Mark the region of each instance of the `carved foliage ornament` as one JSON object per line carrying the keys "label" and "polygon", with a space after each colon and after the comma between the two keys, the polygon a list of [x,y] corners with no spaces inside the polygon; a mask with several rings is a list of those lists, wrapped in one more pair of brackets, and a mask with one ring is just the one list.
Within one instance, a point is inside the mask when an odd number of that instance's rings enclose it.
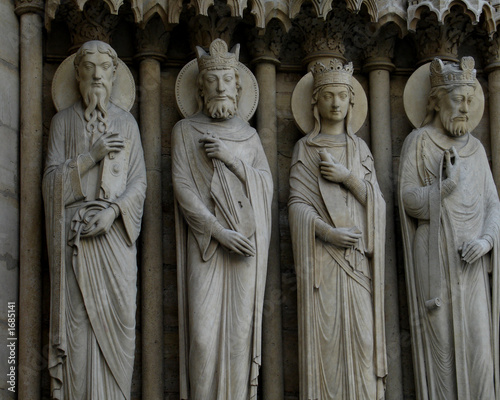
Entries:
{"label": "carved foliage ornament", "polygon": [[437,56],[444,58],[458,59],[458,47],[462,44],[466,37],[473,29],[470,18],[462,13],[461,7],[456,7],[451,10],[449,15],[446,19],[444,25],[441,25],[433,14],[429,12],[423,13],[422,19],[419,21],[416,32],[416,36],[419,58],[423,60]]}

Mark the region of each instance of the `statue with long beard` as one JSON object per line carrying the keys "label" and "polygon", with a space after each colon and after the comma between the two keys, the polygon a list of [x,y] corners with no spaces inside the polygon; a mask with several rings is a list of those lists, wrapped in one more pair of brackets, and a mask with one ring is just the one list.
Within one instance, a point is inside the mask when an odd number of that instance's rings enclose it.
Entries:
{"label": "statue with long beard", "polygon": [[[498,350],[499,276],[500,203],[485,151],[481,143],[469,132],[480,120],[481,91],[476,76],[473,57],[463,57],[459,65],[435,59],[430,65],[430,88],[425,118],[421,127],[410,133],[403,145],[399,175],[399,205],[404,243],[406,277],[408,293],[417,394],[418,399],[441,400],[499,399],[499,354]],[[493,272],[493,301],[492,303],[489,272]]]}
{"label": "statue with long beard", "polygon": [[[140,229],[146,185],[146,174],[139,132],[136,122],[130,113],[114,104],[110,100],[119,65],[116,53],[108,44],[98,41],[84,43],[74,57],[74,70],[81,100],[58,112],[52,120],[43,183],[51,282],[51,299],[50,342],[48,365],[51,377],[51,394],[54,399],[77,400],[104,399],[130,399],[135,343],[136,282],[137,277],[136,244]],[[71,82],[67,82],[65,89],[70,87]]]}
{"label": "statue with long beard", "polygon": [[[271,219],[272,180],[269,167],[258,134],[239,113],[238,103],[241,98],[240,73],[244,66],[238,62],[238,52],[228,52],[225,41],[217,39],[210,45],[210,55],[198,47],[198,76],[191,82],[198,85],[198,111],[179,122],[172,131],[173,182],[176,201],[176,217],[179,305],[181,399],[198,400],[215,400],[219,399],[246,400],[256,398],[261,354],[261,323]],[[178,82],[188,75],[189,63],[179,75],[177,86],[182,88],[187,82]],[[189,101],[178,96],[177,102]]]}

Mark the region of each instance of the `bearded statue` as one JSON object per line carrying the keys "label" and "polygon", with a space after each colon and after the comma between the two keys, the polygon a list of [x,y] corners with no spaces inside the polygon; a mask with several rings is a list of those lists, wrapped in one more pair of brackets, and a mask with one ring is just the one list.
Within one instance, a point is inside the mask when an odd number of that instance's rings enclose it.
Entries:
{"label": "bearded statue", "polygon": [[[56,73],[53,85],[54,102],[60,111],[52,118],[43,183],[51,283],[50,344],[48,365],[51,377],[51,396],[55,399],[73,400],[100,399],[130,399],[135,343],[136,283],[137,276],[136,241],[139,235],[146,187],[146,174],[140,137],[136,121],[128,111],[135,96],[133,80],[126,66],[118,58],[116,53],[108,44],[98,41],[84,43],[76,54],[63,62]],[[128,85],[122,86],[122,76]]]}
{"label": "bearded statue", "polygon": [[[483,145],[471,132],[481,119],[484,103],[482,90],[477,80],[473,57],[463,57],[459,63],[445,63],[438,59],[416,71],[405,88],[405,109],[411,121],[418,126],[417,114],[424,116],[422,125],[409,134],[405,140],[401,154],[399,177],[399,205],[404,243],[406,277],[412,335],[413,357],[418,397],[424,399],[499,399],[499,385],[498,319],[500,306],[498,297],[500,260],[498,256],[500,233],[500,203]],[[426,93],[427,105],[406,101],[413,96]],[[490,272],[493,277],[490,289]],[[422,113],[415,112],[420,106]]]}
{"label": "bearded statue", "polygon": [[253,105],[257,104],[257,85],[244,87],[242,83],[256,81],[250,71],[238,61],[239,45],[229,53],[225,41],[217,39],[210,46],[209,54],[197,47],[197,60],[190,63],[180,72],[176,86],[178,107],[185,118],[174,127],[172,134],[173,181],[176,203],[176,222],[179,295],[181,399],[199,400],[234,399],[248,399],[256,397],[261,354],[261,324],[271,220],[272,180],[268,164],[258,134],[246,121],[253,112],[246,110],[247,99]]}

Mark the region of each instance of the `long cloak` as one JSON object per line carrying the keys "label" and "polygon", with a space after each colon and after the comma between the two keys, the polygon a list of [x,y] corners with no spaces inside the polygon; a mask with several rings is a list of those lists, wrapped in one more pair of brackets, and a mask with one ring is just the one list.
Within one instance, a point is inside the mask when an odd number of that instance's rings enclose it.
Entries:
{"label": "long cloak", "polygon": [[118,180],[123,173],[126,185],[114,193],[112,200],[119,207],[121,216],[116,219],[108,233],[96,237],[84,238],[79,236],[86,222],[97,212],[109,206],[108,202],[97,199],[101,184],[98,164],[87,173],[80,175],[81,156],[90,150],[93,138],[86,130],[82,104],[79,102],[55,115],[52,121],[43,184],[51,283],[51,304],[49,366],[53,398],[70,400],[85,399],[129,399],[132,375],[135,343],[136,280],[137,271],[135,242],[139,234],[146,188],[146,174],[138,127],[131,114],[110,103],[108,110],[108,129],[121,135],[127,143],[126,158],[114,168]]}
{"label": "long cloak", "polygon": [[[298,288],[300,400],[309,400],[337,398],[348,399],[382,398],[384,391],[383,382],[387,373],[387,363],[385,349],[384,303],[385,205],[376,178],[371,154],[365,143],[357,137],[349,135],[343,147],[343,163],[356,177],[365,181],[367,190],[367,207],[363,206],[352,194],[333,182],[328,182],[322,186],[331,188],[330,194],[321,187],[319,165],[320,160],[319,151],[331,151],[337,145],[326,135],[319,135],[310,146],[308,136],[300,140],[295,147],[290,178],[289,215]],[[351,221],[364,233],[361,242],[355,249],[342,249],[323,241],[315,236],[315,220],[319,218],[333,227],[346,227],[339,222],[339,211],[350,216]],[[368,385],[362,380],[366,377],[370,381]],[[337,359],[328,359],[332,353]],[[341,201],[331,201],[334,196]],[[336,375],[328,377],[327,372]],[[359,300],[364,304],[355,304]]]}
{"label": "long cloak", "polygon": [[[245,400],[256,397],[258,376],[261,359],[261,341],[262,313],[271,223],[272,180],[266,157],[256,131],[238,117],[218,123],[200,113],[188,119],[181,120],[174,128],[172,138],[173,178],[176,201],[176,224],[179,306],[181,399],[204,400]],[[242,185],[233,174],[229,190],[236,191],[238,184],[247,196],[252,208],[255,221],[255,233],[250,238],[256,246],[256,257],[245,257],[229,253],[211,236],[217,221],[223,225],[220,216],[216,216],[216,205],[211,192],[214,176],[214,162],[207,157],[203,146],[199,141],[206,133],[214,133],[230,147],[231,151],[242,163],[246,177],[246,183]],[[230,178],[233,173],[223,166],[225,175]]]}
{"label": "long cloak", "polygon": [[[479,141],[468,133],[465,145],[460,148],[456,141],[426,127],[412,131],[405,141],[401,155],[398,196],[404,244],[406,281],[409,300],[410,322],[417,396],[418,400],[450,399],[467,400],[499,398],[499,391],[493,384],[498,388],[498,361],[499,267],[498,251],[500,223],[500,204],[484,149]],[[460,179],[455,189],[448,196],[442,195],[443,169],[443,154],[453,144],[457,150],[461,161]],[[473,264],[462,261],[458,250],[462,243],[487,235],[493,246],[492,254],[487,254]],[[441,307],[428,311],[425,304],[437,292],[442,301]],[[488,272],[493,272],[493,302],[491,302]]]}

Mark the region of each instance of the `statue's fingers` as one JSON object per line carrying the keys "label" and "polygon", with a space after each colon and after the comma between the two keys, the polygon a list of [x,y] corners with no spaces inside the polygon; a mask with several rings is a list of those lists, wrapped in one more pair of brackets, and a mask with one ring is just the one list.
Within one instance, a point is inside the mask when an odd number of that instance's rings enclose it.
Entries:
{"label": "statue's fingers", "polygon": [[255,251],[253,244],[249,241],[249,239],[245,237],[243,235],[239,237],[237,239],[241,245],[245,247],[247,250],[251,251]]}
{"label": "statue's fingers", "polygon": [[203,137],[199,139],[199,143],[213,143],[215,140],[215,138],[210,136],[203,136]]}
{"label": "statue's fingers", "polygon": [[451,167],[451,161],[450,152],[447,150],[445,150],[444,154],[445,158],[445,162],[448,172]]}
{"label": "statue's fingers", "polygon": [[470,254],[468,263],[472,263],[478,260],[481,255],[481,249],[478,245],[478,247],[474,249],[474,251]]}
{"label": "statue's fingers", "polygon": [[473,250],[475,246],[472,245],[472,242],[470,242],[466,244],[462,252],[462,256],[464,259],[468,257],[470,252],[473,251]]}

